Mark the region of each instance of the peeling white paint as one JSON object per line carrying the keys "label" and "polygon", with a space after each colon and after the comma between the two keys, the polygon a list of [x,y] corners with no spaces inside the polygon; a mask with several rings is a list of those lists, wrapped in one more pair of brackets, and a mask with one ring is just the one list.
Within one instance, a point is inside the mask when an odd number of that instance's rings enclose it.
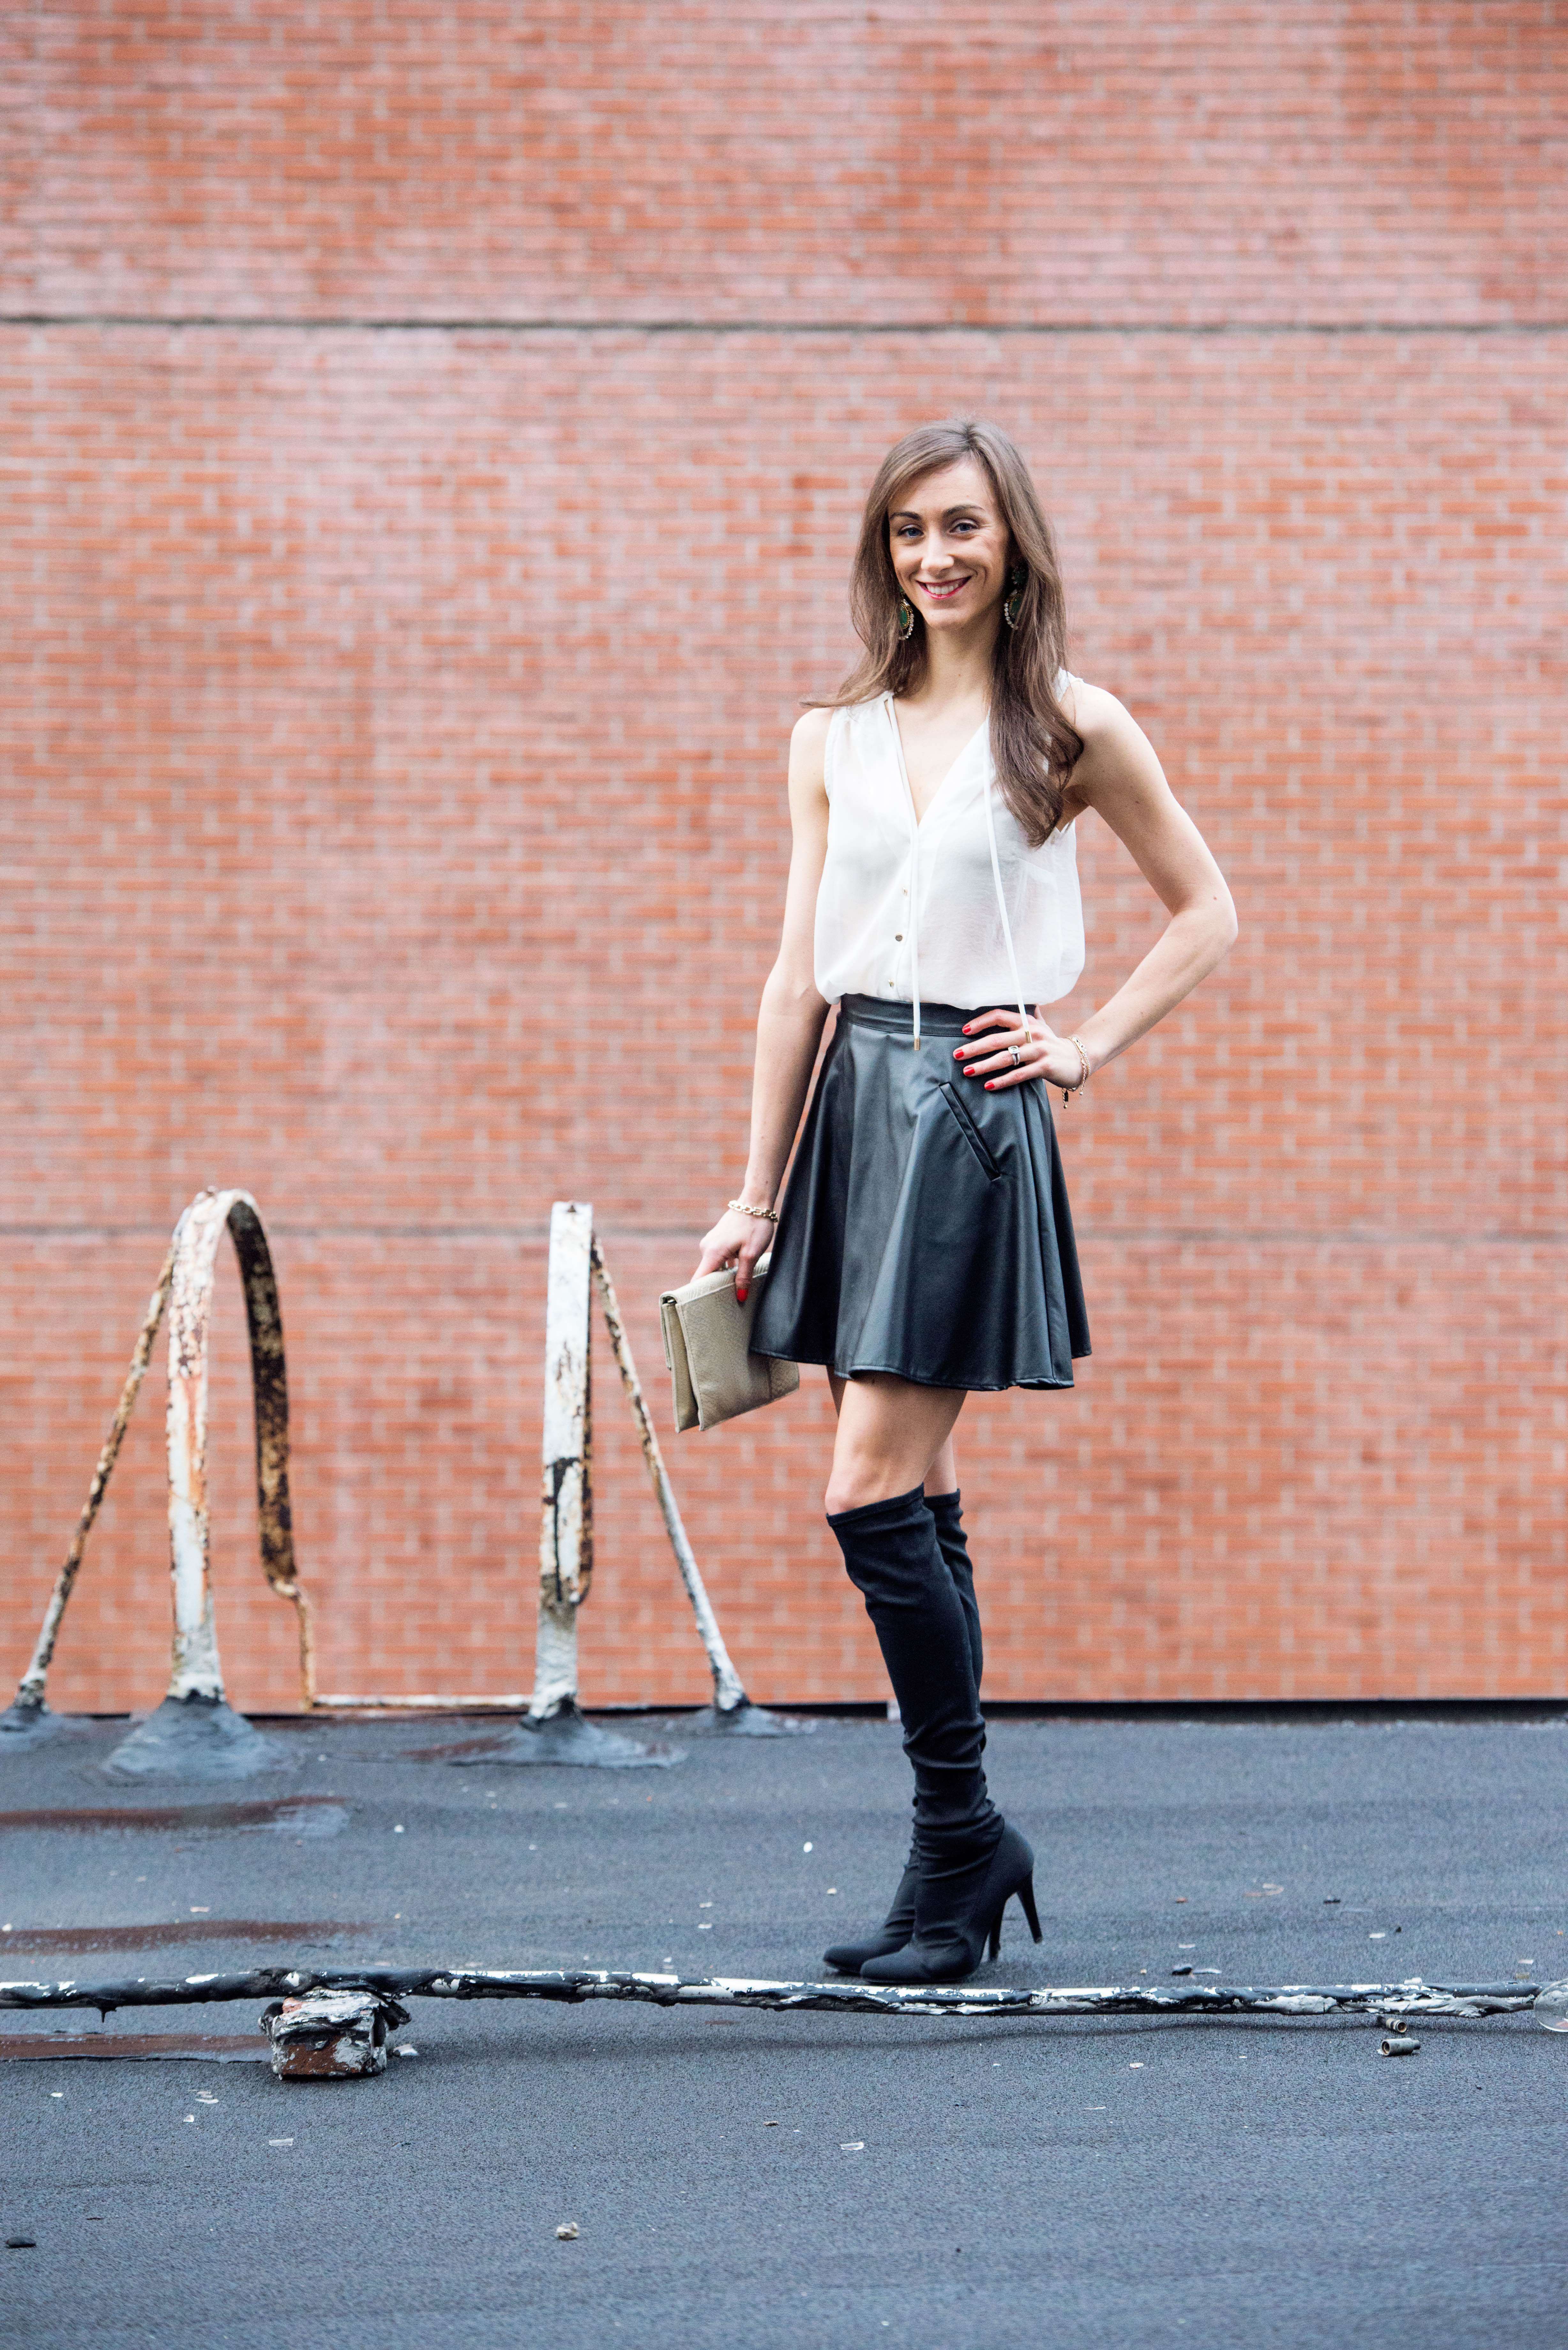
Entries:
{"label": "peeling white paint", "polygon": [[535,1687],[529,1718],[543,1721],[574,1706],[577,1694],[576,1611],[587,1595],[592,1577],[591,1286],[592,1207],[586,1203],[556,1202],[552,1207],[547,1278],[538,1613]]}
{"label": "peeling white paint", "polygon": [[682,1979],[675,1974],[598,1970],[422,1969],[376,1967],[321,1970],[260,1968],[243,1973],[99,1984],[0,1982],[0,2009],[97,2008],[107,2014],[120,2008],[273,1996],[294,2002],[353,1993],[390,2007],[407,1998],[534,1999],[573,2004],[597,2000],[643,2002],[663,2007],[701,2006],[955,2016],[1036,2016],[1137,2013],[1222,2017],[1262,2012],[1307,2017],[1336,2011],[1386,2022],[1407,2016],[1438,2015],[1474,2020],[1541,2007],[1554,2015],[1568,1983],[1428,1985],[1417,1977],[1397,1985],[1183,1986],[1168,1990],[1147,1985],[1030,1988],[882,1986],[854,1979],[813,1983],[746,1979]]}
{"label": "peeling white paint", "polygon": [[170,1696],[220,1700],[223,1693],[209,1573],[209,1518],[206,1489],[209,1326],[218,1246],[226,1227],[235,1246],[244,1292],[254,1399],[259,1545],[263,1568],[275,1590],[296,1609],[302,1698],[306,1709],[314,1702],[314,1669],[309,1607],[296,1573],[288,1484],[288,1409],[281,1316],[270,1252],[255,1202],[242,1190],[204,1190],[181,1215],[138,1338],[115,1417],[104,1443],[69,1551],[51,1596],[31,1661],[17,1690],[16,1709],[24,1714],[43,1711],[47,1676],[65,1608],[148,1366],[159,1326],[167,1311],[169,1387],[166,1418],[173,1632]]}
{"label": "peeling white paint", "polygon": [[416,1710],[525,1711],[535,1723],[576,1711],[578,1688],[576,1616],[591,1587],[593,1563],[591,1386],[592,1287],[597,1284],[613,1350],[670,1544],[708,1657],[716,1716],[739,1716],[751,1703],[732,1661],[685,1530],[654,1430],[588,1203],[556,1201],[552,1208],[547,1277],[538,1607],[534,1688],[529,1696],[332,1693],[319,1699],[320,1708],[341,1711]]}

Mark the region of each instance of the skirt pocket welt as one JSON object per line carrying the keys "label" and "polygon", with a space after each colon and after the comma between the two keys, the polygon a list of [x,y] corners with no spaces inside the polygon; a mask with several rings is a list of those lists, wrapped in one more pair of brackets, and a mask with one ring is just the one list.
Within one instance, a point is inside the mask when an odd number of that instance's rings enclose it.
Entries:
{"label": "skirt pocket welt", "polygon": [[954,1086],[946,1082],[938,1082],[937,1090],[986,1175],[992,1181],[1000,1180],[1002,1171]]}

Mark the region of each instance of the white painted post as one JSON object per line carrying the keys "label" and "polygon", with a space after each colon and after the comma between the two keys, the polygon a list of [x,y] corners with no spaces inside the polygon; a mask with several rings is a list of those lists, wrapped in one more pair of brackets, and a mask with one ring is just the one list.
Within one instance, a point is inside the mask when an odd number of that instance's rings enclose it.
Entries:
{"label": "white painted post", "polygon": [[205,1191],[182,1214],[174,1237],[174,1263],[169,1306],[169,1381],[167,1432],[174,1632],[169,1697],[223,1700],[224,1693],[216,1640],[209,1569],[209,1517],[204,1474],[208,1406],[208,1331],[217,1250],[235,1193]]}
{"label": "white painted post", "polygon": [[590,1412],[592,1207],[587,1203],[555,1202],[552,1209],[547,1282],[539,1606],[535,1689],[529,1709],[529,1721],[541,1721],[576,1711],[577,1686],[576,1611],[588,1592],[592,1568],[591,1416]]}

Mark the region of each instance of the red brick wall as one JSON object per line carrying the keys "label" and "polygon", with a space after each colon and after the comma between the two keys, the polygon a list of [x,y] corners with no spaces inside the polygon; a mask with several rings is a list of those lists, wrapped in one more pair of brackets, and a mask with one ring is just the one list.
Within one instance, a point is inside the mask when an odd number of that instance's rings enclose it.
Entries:
{"label": "red brick wall", "polygon": [[[1017,432],[1059,521],[1081,671],[1129,701],[1233,879],[1243,938],[1201,995],[1062,1115],[1096,1344],[1072,1397],[976,1399],[960,1448],[988,1614],[988,1688],[1005,1698],[1526,1693],[1566,1687],[1562,652],[1565,216],[1545,148],[1564,98],[1562,7],[1377,5],[794,7],[154,8],[103,5],[13,18],[0,273],[5,478],[0,1340],[4,1667],[21,1669],[173,1216],[204,1180],[253,1189],[277,1251],[296,1407],[296,1522],[329,1688],[521,1688],[531,1679],[544,1231],[553,1196],[594,1199],[645,1374],[669,1427],[652,1302],[740,1175],[753,999],[774,941],[784,853],[783,743],[799,696],[842,670],[846,564],[863,483],[888,439],[922,416],[974,407]],[[880,1695],[879,1665],[819,1517],[829,1414],[812,1373],[791,1403],[669,1451],[695,1543],[747,1686],[783,1700]],[[54,1701],[109,1709],[155,1700],[168,1656],[160,1369],[150,1381],[62,1639]],[[599,1383],[599,1572],[582,1627],[590,1700],[697,1700],[706,1674],[611,1380]],[[238,1283],[223,1270],[213,1406],[218,1624],[233,1694],[252,1706],[292,1701],[291,1621],[255,1566]],[[1153,899],[1092,820],[1082,845],[1091,949],[1079,1008],[1110,992],[1155,929]]]}

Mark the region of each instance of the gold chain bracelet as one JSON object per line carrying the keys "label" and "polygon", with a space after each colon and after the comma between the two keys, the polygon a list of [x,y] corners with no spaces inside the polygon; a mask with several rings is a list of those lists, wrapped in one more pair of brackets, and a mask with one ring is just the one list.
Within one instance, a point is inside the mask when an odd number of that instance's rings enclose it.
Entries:
{"label": "gold chain bracelet", "polygon": [[1067,1040],[1075,1046],[1079,1057],[1081,1072],[1076,1087],[1063,1087],[1064,1107],[1069,1103],[1074,1091],[1080,1090],[1086,1085],[1092,1073],[1088,1057],[1079,1037],[1075,1035]]}
{"label": "gold chain bracelet", "polygon": [[751,1205],[739,1198],[729,1201],[726,1206],[732,1211],[737,1211],[755,1219],[765,1220],[776,1226],[779,1221],[778,1212],[769,1208]]}

